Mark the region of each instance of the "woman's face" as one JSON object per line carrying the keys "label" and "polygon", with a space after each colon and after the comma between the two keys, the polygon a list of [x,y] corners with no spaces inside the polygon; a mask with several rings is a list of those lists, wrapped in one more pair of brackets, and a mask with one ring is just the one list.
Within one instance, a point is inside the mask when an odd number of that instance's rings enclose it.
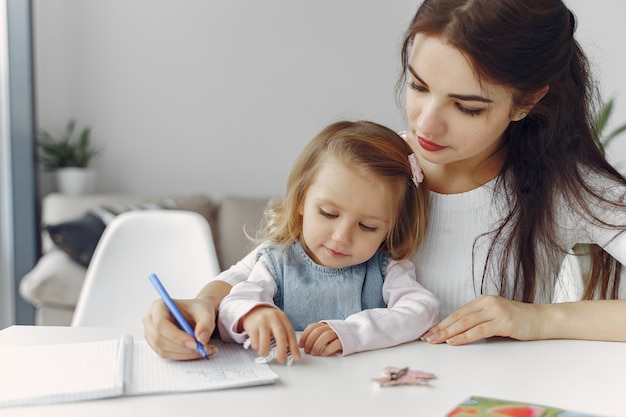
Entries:
{"label": "woman's face", "polygon": [[409,128],[408,141],[423,162],[426,180],[449,180],[456,176],[470,175],[488,180],[496,176],[501,166],[503,155],[489,159],[489,163],[484,163],[496,150],[500,144],[502,135],[510,122],[518,119],[511,96],[505,88],[478,79],[469,63],[463,54],[437,37],[417,35],[414,41],[409,62],[409,82],[406,95],[406,106]]}

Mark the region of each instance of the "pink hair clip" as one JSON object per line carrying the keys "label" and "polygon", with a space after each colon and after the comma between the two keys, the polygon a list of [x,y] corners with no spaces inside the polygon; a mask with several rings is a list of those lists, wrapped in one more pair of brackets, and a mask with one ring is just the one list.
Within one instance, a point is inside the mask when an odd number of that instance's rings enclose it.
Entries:
{"label": "pink hair clip", "polygon": [[419,187],[419,183],[423,182],[424,176],[420,164],[415,154],[413,153],[407,156],[410,163],[412,174],[411,178],[414,183],[416,187]]}
{"label": "pink hair clip", "polygon": [[402,368],[394,367],[385,367],[383,370],[383,376],[378,378],[373,378],[382,386],[390,386],[406,384],[407,385],[427,385],[430,380],[435,378],[434,374],[428,372],[416,370],[411,370],[407,367]]}

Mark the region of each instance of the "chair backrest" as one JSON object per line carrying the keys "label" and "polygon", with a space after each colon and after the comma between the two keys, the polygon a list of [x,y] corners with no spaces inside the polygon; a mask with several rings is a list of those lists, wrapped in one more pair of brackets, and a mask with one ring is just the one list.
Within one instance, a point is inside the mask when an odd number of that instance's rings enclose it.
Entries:
{"label": "chair backrest", "polygon": [[219,274],[220,270],[209,224],[204,217],[194,212],[177,210],[136,210],[120,214],[107,226],[97,246],[87,271],[71,324],[73,326],[114,327],[136,328],[142,326],[141,319],[153,301],[160,297],[148,279],[153,272],[157,275],[172,298],[177,299],[194,298],[205,284]]}

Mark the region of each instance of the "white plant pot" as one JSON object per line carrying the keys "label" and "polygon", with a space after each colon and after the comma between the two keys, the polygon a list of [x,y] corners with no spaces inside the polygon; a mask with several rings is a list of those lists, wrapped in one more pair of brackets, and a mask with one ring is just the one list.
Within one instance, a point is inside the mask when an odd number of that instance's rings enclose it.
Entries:
{"label": "white plant pot", "polygon": [[58,169],[55,173],[57,187],[58,191],[64,194],[77,195],[93,193],[95,190],[95,171],[91,169],[87,168],[68,167]]}

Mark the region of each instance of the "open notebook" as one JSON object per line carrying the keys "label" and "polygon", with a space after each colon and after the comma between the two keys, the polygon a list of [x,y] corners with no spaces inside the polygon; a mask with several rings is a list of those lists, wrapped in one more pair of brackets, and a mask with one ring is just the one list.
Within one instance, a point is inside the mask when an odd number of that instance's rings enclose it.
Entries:
{"label": "open notebook", "polygon": [[120,339],[66,344],[19,346],[0,346],[0,407],[45,404],[121,396],[213,390],[273,383],[278,377],[268,365],[255,363],[256,353],[251,350],[245,350],[240,344],[212,341],[218,348],[218,353],[209,360],[201,359],[190,361],[173,361],[160,358],[145,341],[135,341],[128,334]]}

